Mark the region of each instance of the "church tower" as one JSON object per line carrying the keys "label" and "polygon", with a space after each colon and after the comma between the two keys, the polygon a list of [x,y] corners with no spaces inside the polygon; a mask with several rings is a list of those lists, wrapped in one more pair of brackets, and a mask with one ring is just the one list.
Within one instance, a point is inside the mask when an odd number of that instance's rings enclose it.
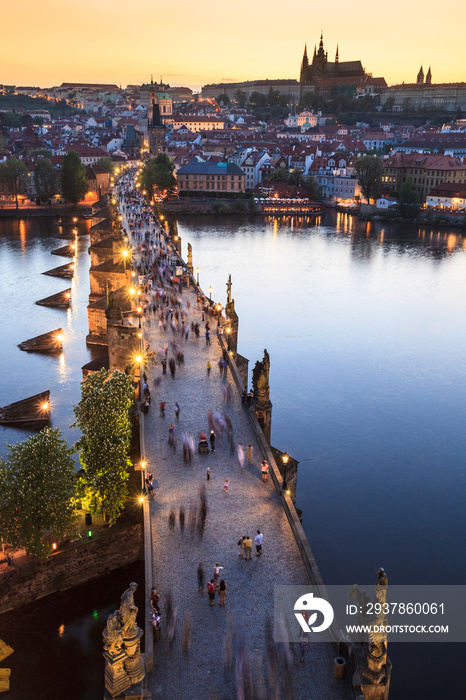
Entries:
{"label": "church tower", "polygon": [[431,68],[429,65],[429,69],[426,75],[425,83],[427,84],[431,84],[432,83],[432,79]]}
{"label": "church tower", "polygon": [[307,78],[307,75],[309,66],[309,62],[307,52],[307,44],[305,44],[305,47],[301,66],[300,75],[300,82],[304,82]]}
{"label": "church tower", "polygon": [[327,63],[327,55],[324,49],[323,38],[323,33],[322,31],[319,44],[319,48],[316,55],[314,56],[312,65],[315,73],[318,74],[322,74],[324,70]]}
{"label": "church tower", "polygon": [[421,67],[418,73],[416,83],[419,84],[423,84],[424,82],[424,77],[423,68],[421,64]]}
{"label": "church tower", "polygon": [[149,151],[151,155],[155,155],[166,150],[166,128],[161,119],[160,110],[156,89],[153,82],[153,76],[151,76],[151,82],[149,94],[149,101],[147,117],[148,119],[148,127]]}
{"label": "church tower", "polygon": [[336,65],[339,61],[339,52],[338,43],[337,45],[335,59],[335,60]]}

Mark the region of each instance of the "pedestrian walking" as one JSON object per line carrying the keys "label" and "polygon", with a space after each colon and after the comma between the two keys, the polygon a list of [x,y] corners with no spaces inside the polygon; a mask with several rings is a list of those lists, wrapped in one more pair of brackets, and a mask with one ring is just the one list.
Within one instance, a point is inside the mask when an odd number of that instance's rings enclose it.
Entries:
{"label": "pedestrian walking", "polygon": [[160,415],[161,417],[165,417],[165,411],[166,403],[163,401],[161,401],[159,405],[160,405]]}
{"label": "pedestrian walking", "polygon": [[211,477],[211,473],[210,468],[207,468],[207,476],[206,474],[207,481],[209,481]]}
{"label": "pedestrian walking", "polygon": [[300,662],[304,662],[305,657],[305,653],[309,645],[309,639],[303,636],[300,636],[299,638],[300,658]]}
{"label": "pedestrian walking", "polygon": [[161,360],[162,370],[162,374],[166,375],[167,373],[167,362],[166,358],[164,358]]}
{"label": "pedestrian walking", "polygon": [[220,598],[218,605],[223,606],[225,605],[227,586],[223,578],[220,582],[218,589],[219,596],[219,600]]}
{"label": "pedestrian walking", "polygon": [[248,443],[247,448],[247,454],[248,466],[251,466],[253,463],[253,447],[251,443]]}
{"label": "pedestrian walking", "polygon": [[169,515],[168,524],[169,528],[172,533],[174,532],[175,524],[175,518],[176,520],[175,512],[172,510],[171,510]]}
{"label": "pedestrian walking", "polygon": [[207,588],[209,599],[209,605],[212,606],[215,604],[215,592],[216,588],[214,580],[215,579],[211,579],[211,581],[207,583]]}
{"label": "pedestrian walking", "polygon": [[203,593],[204,589],[204,570],[201,562],[200,562],[197,569],[198,589],[198,591]]}
{"label": "pedestrian walking", "polygon": [[180,407],[178,403],[179,402],[175,402],[175,416],[178,421],[179,419],[180,411]]}
{"label": "pedestrian walking", "polygon": [[229,480],[227,479],[225,479],[224,484],[224,489],[225,493],[228,493],[229,485]]}
{"label": "pedestrian walking", "polygon": [[256,552],[256,556],[260,556],[262,554],[262,550],[263,534],[259,531],[261,530],[257,530],[257,533],[255,538]]}
{"label": "pedestrian walking", "polygon": [[252,548],[252,541],[248,534],[246,536],[243,541],[244,554],[244,558],[247,560],[251,560]]}
{"label": "pedestrian walking", "polygon": [[184,532],[185,520],[185,512],[183,507],[180,507],[179,514],[179,518],[180,528],[182,532]]}
{"label": "pedestrian walking", "polygon": [[261,464],[261,470],[262,478],[263,482],[267,482],[267,479],[269,467],[268,460],[264,459]]}
{"label": "pedestrian walking", "polygon": [[218,587],[218,581],[221,569],[222,571],[224,567],[220,566],[218,562],[216,562],[216,564],[214,568],[214,580],[213,578],[216,587]]}
{"label": "pedestrian walking", "polygon": [[243,560],[244,556],[244,541],[246,537],[247,536],[241,536],[238,541],[237,545],[240,549],[239,555]]}
{"label": "pedestrian walking", "polygon": [[241,468],[244,468],[245,454],[244,448],[242,444],[238,444],[237,450],[238,460]]}
{"label": "pedestrian walking", "polygon": [[210,346],[211,344],[210,337],[210,333],[208,329],[206,329],[205,334],[206,346]]}
{"label": "pedestrian walking", "polygon": [[210,431],[210,437],[209,435],[211,450],[213,452],[215,452],[215,434],[213,430]]}
{"label": "pedestrian walking", "polygon": [[174,359],[170,357],[169,364],[170,373],[173,379],[175,378],[176,368],[176,364]]}
{"label": "pedestrian walking", "polygon": [[208,361],[206,365],[207,372],[207,376],[210,377],[210,376],[212,365],[210,361]]}

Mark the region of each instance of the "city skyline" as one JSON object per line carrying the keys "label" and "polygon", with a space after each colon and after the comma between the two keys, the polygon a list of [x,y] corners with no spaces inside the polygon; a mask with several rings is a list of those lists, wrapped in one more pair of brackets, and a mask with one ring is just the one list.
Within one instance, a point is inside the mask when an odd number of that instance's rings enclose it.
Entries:
{"label": "city skyline", "polygon": [[[85,1],[80,12],[55,0],[45,0],[40,4],[25,0],[19,32],[17,10],[10,5],[3,10],[3,40],[0,49],[1,83],[47,87],[65,82],[115,83],[122,86],[147,82],[152,72],[155,79],[175,85],[186,85],[198,90],[203,84],[261,79],[299,78],[299,69],[305,42],[311,55],[322,30],[329,61],[333,59],[338,44],[341,61],[361,60],[365,69],[375,77],[384,76],[389,85],[404,82],[414,82],[421,64],[425,74],[431,65],[434,83],[465,81],[466,49],[463,43],[455,47],[454,62],[451,57],[451,36],[440,35],[434,11],[417,0],[409,7],[397,0],[383,13],[366,0],[358,6],[357,17],[348,15],[348,6],[339,0],[329,8],[321,8],[312,14],[305,0],[293,0],[286,5],[286,15],[280,8],[260,0],[253,5],[241,0],[234,7],[214,6],[207,0],[199,0],[195,7],[186,0],[179,0],[175,19],[168,6],[155,7],[149,0],[137,0],[132,6],[104,1],[98,6]],[[461,0],[453,0],[448,9],[453,17],[464,16]]]}

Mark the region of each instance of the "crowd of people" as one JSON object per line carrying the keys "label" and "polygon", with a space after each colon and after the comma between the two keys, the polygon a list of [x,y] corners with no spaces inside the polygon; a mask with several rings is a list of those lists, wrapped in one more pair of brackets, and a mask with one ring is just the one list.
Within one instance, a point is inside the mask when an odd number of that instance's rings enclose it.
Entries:
{"label": "crowd of people", "polygon": [[[167,399],[163,394],[164,381],[176,387],[185,364],[185,354],[190,344],[205,340],[206,356],[211,345],[213,333],[221,334],[222,318],[217,309],[202,293],[198,292],[195,305],[183,291],[189,277],[185,268],[178,257],[168,229],[146,204],[134,182],[134,172],[119,181],[116,191],[119,208],[123,216],[124,232],[136,252],[133,278],[141,311],[139,316],[130,317],[130,323],[157,328],[157,332],[149,334],[163,340],[155,342],[153,349],[147,341],[145,345],[146,356],[150,361],[150,370],[146,369],[155,387],[159,410],[159,420],[168,417],[162,435],[176,455],[179,441],[182,447],[182,455],[187,467],[192,463],[197,448],[200,453],[206,450],[211,456],[202,473],[207,477],[192,502],[171,507],[168,517],[168,532],[170,537],[179,532],[181,537],[202,543],[209,513],[208,494],[205,483],[209,483],[209,493],[217,472],[221,473],[222,457],[225,453],[237,457],[240,468],[254,467],[254,446],[235,434],[232,405],[233,393],[231,384],[228,380],[228,352],[223,348],[217,369],[212,373],[212,358],[208,355],[204,375],[207,382],[220,381],[223,408],[213,408],[199,418],[198,445],[193,430],[184,429],[179,402]],[[203,563],[199,563],[197,570],[197,583],[199,591],[207,594],[209,606],[213,607],[218,599],[218,606],[227,607],[228,591],[235,588],[228,575],[231,568],[225,556],[225,568],[216,562],[206,578]],[[238,539],[239,554],[241,561],[251,561],[254,545],[257,561],[262,557],[263,534],[256,526],[257,533],[252,539],[247,532]],[[169,641],[174,640],[177,610],[171,591],[165,593],[164,621]],[[160,632],[161,608],[159,592],[153,589],[151,596],[151,607],[156,629]],[[145,413],[150,413],[151,391],[148,378],[144,375],[142,404]],[[184,651],[190,648],[191,617],[185,619],[182,637]],[[253,392],[244,390],[240,402],[247,408],[253,401]],[[154,497],[153,474],[147,473],[146,490],[150,497]],[[260,465],[262,480],[267,483],[269,464],[265,458]],[[241,641],[246,639],[237,627],[235,633],[240,648],[239,657],[241,664]],[[223,489],[226,495],[230,493],[231,479],[223,478]]]}

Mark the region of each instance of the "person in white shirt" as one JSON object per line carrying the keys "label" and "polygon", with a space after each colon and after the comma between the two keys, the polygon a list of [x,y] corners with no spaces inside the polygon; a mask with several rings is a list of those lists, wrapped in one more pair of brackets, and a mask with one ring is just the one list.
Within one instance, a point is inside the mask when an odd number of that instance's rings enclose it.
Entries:
{"label": "person in white shirt", "polygon": [[256,556],[260,556],[262,552],[262,548],[263,534],[259,531],[261,530],[257,530],[257,534],[255,538],[256,552]]}

